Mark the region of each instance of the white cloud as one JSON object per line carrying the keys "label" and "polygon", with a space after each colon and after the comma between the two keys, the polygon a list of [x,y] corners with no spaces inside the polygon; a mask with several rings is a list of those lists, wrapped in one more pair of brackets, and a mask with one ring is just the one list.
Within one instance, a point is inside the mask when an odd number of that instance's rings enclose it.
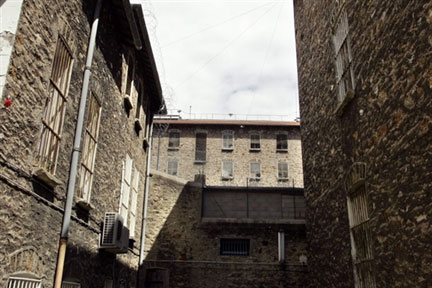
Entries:
{"label": "white cloud", "polygon": [[[249,1],[154,1],[144,1],[144,9],[151,10],[157,21],[157,29],[150,28],[152,43],[166,96],[169,86],[173,88],[173,108],[188,112],[191,104],[193,113],[216,114],[234,113],[239,114],[266,114],[289,115],[288,120],[294,119],[298,110],[297,95],[297,82],[292,4],[292,1],[279,2]],[[146,15],[147,22],[156,23],[147,10]],[[151,33],[155,32],[156,38]]]}

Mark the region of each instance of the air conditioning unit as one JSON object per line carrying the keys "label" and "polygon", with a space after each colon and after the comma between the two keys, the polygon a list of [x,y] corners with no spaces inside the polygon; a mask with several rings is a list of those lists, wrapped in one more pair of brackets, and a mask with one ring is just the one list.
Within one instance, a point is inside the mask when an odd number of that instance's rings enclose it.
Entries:
{"label": "air conditioning unit", "polygon": [[102,232],[100,243],[100,248],[112,253],[119,254],[128,252],[129,236],[129,232],[128,228],[124,226],[124,221],[121,215],[115,212],[106,212],[105,214]]}

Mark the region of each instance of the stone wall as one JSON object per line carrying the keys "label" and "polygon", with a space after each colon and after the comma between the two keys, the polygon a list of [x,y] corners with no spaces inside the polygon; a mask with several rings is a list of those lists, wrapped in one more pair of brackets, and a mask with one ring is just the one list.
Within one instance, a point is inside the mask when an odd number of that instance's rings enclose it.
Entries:
{"label": "stone wall", "polygon": [[[300,263],[300,256],[304,255],[306,249],[304,225],[296,225],[280,224],[276,221],[235,223],[223,222],[202,222],[201,215],[202,188],[200,182],[190,182],[156,171],[152,171],[151,186],[148,205],[148,217],[145,248],[146,257],[141,272],[140,277],[144,282],[146,269],[155,267],[169,269],[169,287],[299,287],[303,287],[308,267]],[[220,238],[250,239],[250,251],[249,256],[234,256],[220,255]],[[282,228],[286,233],[286,265],[279,265],[278,260],[278,232]]]}
{"label": "stone wall", "polygon": [[[301,151],[300,130],[299,126],[269,126],[235,125],[182,125],[170,124],[165,130],[155,129],[153,140],[152,161],[152,168],[160,171],[167,172],[167,159],[177,159],[179,164],[177,176],[188,180],[194,180],[194,175],[202,173],[206,175],[206,184],[212,186],[246,186],[250,185],[261,186],[303,187],[303,177],[301,157]],[[206,162],[202,164],[195,163],[195,134],[199,131],[207,132]],[[222,150],[222,133],[226,130],[234,131],[234,147],[233,151]],[[234,164],[234,176],[232,180],[222,180],[222,160],[232,160]],[[173,130],[180,131],[180,146],[178,150],[168,150],[168,133]],[[288,152],[276,152],[276,137],[277,133],[286,133],[288,137]],[[253,161],[261,162],[261,180],[257,182],[249,180],[250,174],[249,164]],[[253,130],[261,135],[261,148],[260,152],[250,151],[250,134]],[[278,161],[288,162],[289,181],[278,181]],[[158,137],[160,131],[164,132]]]}
{"label": "stone wall", "polygon": [[[432,43],[432,3],[428,1],[330,1],[296,0],[294,4],[298,63],[304,172],[305,176],[305,194],[307,198],[307,224],[309,252],[310,287],[354,287],[347,205],[347,188],[344,184],[353,163],[360,162],[366,165],[365,185],[368,197],[369,224],[374,255],[372,263],[377,287],[430,287],[432,271],[429,264],[432,260],[430,241],[432,209],[431,205],[432,177],[432,117],[432,64],[429,56]],[[349,34],[351,38],[352,64],[355,83],[354,97],[337,116],[335,112],[338,107],[335,74],[335,56],[332,39],[336,18],[341,8],[348,14]]]}
{"label": "stone wall", "polygon": [[[30,271],[43,278],[43,287],[51,287],[55,270],[63,210],[79,102],[91,23],[96,1],[52,1],[24,0],[4,93],[11,96],[13,103],[10,108],[0,107],[0,228],[0,286],[4,287],[9,276],[14,272]],[[101,16],[93,64],[90,91],[100,97],[102,108],[92,192],[90,202],[94,208],[87,213],[74,203],[66,257],[65,279],[73,278],[79,281],[82,287],[103,287],[105,280],[113,280],[114,287],[136,287],[136,273],[138,265],[139,241],[141,230],[146,155],[143,146],[144,135],[135,133],[133,111],[128,114],[124,107],[122,92],[122,59],[124,35],[118,34],[118,21],[112,1],[103,1]],[[72,28],[72,37],[75,43],[74,60],[55,177],[61,182],[53,189],[32,175],[42,125],[41,121],[43,108],[48,94],[48,87],[56,43],[60,32],[67,27]],[[123,163],[126,153],[130,154],[140,174],[135,240],[135,246],[126,254],[116,256],[98,249],[99,235],[105,212],[118,212],[119,204]]]}

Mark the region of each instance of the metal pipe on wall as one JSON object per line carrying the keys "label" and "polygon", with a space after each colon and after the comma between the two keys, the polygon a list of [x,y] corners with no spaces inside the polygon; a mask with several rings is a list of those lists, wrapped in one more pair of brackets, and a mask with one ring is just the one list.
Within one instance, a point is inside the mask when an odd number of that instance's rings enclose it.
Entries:
{"label": "metal pipe on wall", "polygon": [[54,288],[61,288],[67,243],[69,229],[71,217],[72,207],[75,189],[79,156],[79,152],[81,148],[81,144],[82,132],[84,124],[84,118],[86,107],[87,98],[91,74],[91,65],[92,65],[98,27],[101,8],[103,0],[98,0],[96,4],[94,15],[94,19],[92,24],[87,55],[80,102],[79,106],[77,123],[74,138],[74,144],[71,161],[68,182],[64,216],[63,217],[58,256],[55,277]]}

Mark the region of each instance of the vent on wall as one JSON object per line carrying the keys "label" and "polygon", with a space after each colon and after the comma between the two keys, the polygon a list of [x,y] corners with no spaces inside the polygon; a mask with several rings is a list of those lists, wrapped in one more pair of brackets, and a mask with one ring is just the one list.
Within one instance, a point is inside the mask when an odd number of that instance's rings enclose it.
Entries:
{"label": "vent on wall", "polygon": [[109,252],[116,253],[127,253],[128,249],[129,237],[129,233],[128,229],[124,226],[123,219],[118,213],[114,212],[106,212],[105,214],[102,232],[100,244],[100,249],[105,249]]}
{"label": "vent on wall", "polygon": [[220,239],[220,255],[244,256],[249,256],[250,246],[250,240],[248,239]]}

